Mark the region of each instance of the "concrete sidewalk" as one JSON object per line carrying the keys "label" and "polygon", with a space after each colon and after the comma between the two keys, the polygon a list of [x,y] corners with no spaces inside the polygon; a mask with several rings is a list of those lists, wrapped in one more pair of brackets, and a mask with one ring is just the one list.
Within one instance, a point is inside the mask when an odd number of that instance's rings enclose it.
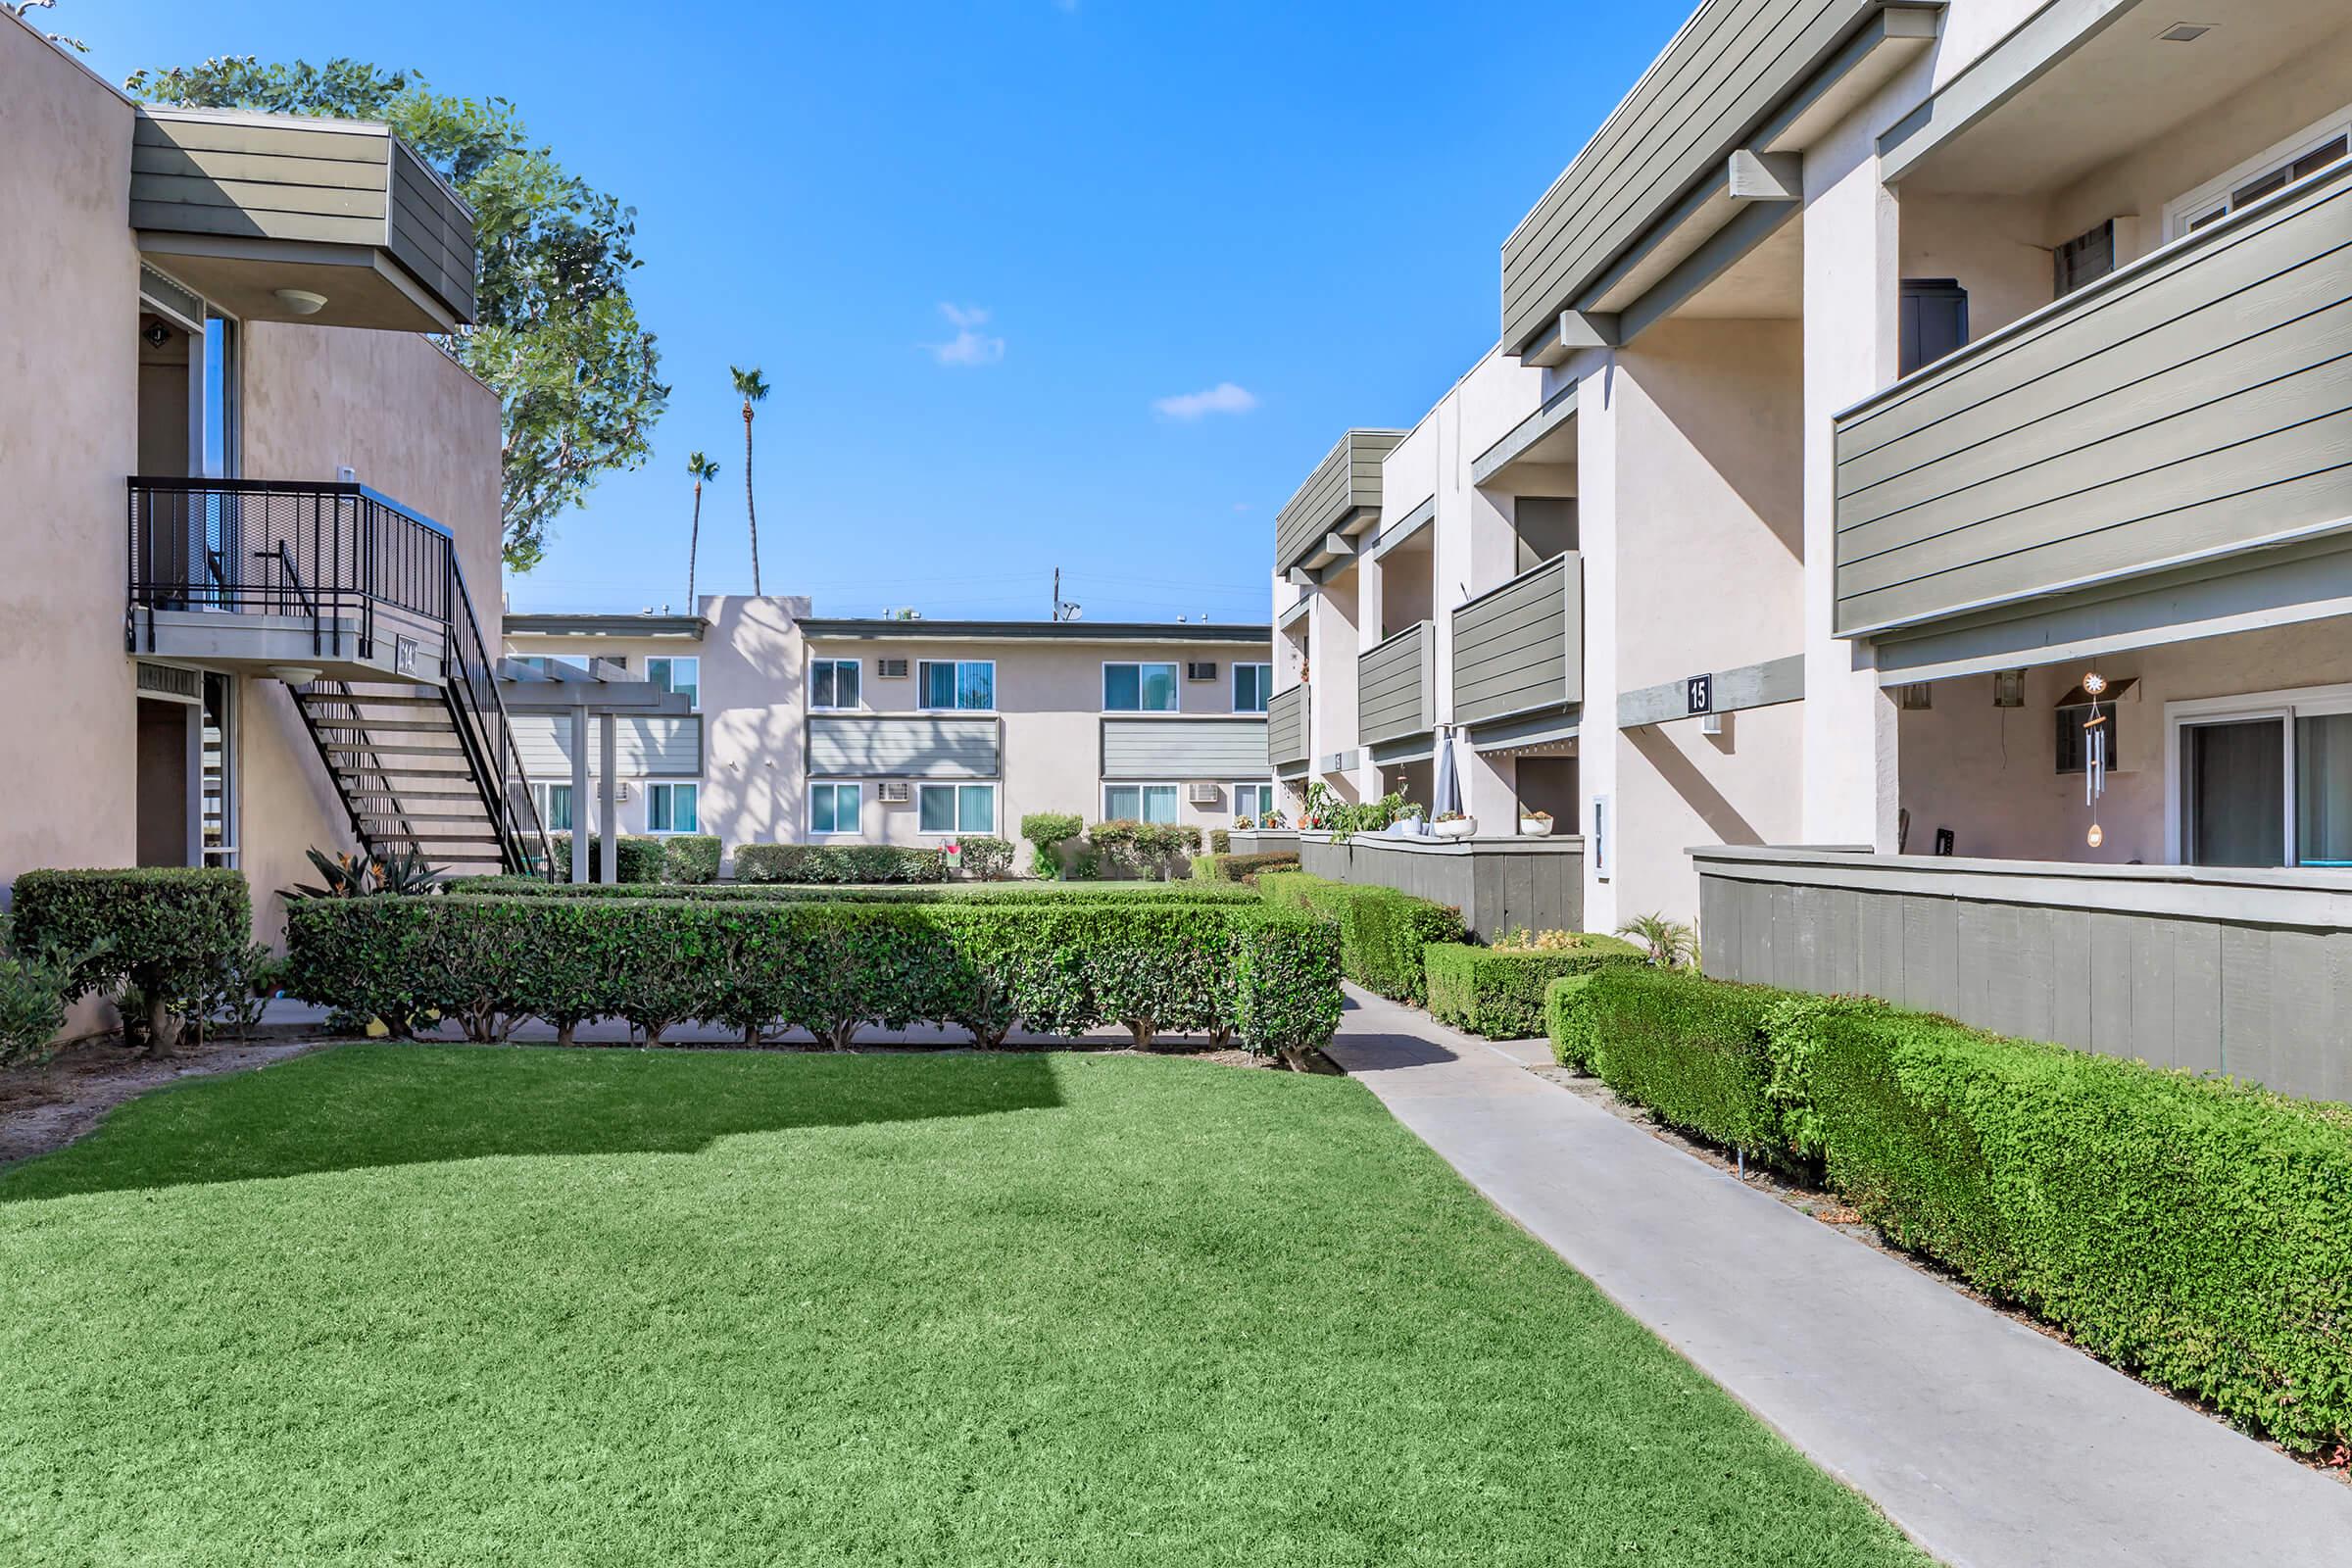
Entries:
{"label": "concrete sidewalk", "polygon": [[1793,1210],[1523,1068],[1549,1057],[1541,1044],[1489,1045],[1355,989],[1331,1054],[1491,1200],[1823,1467],[1862,1492],[1931,1552],[1962,1568],[2352,1565],[2352,1488],[2313,1472],[2078,1351],[2008,1320],[1935,1279]]}

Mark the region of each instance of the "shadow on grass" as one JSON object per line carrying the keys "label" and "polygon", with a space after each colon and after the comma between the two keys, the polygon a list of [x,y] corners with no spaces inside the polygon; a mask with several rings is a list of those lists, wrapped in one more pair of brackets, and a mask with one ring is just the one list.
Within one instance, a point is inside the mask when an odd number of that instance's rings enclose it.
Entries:
{"label": "shadow on grass", "polygon": [[1016,1054],[818,1055],[355,1044],[247,1073],[169,1088],[122,1106],[91,1139],[0,1174],[0,1203],[93,1193],[205,1184],[498,1156],[698,1152],[729,1135],[974,1116],[1057,1106],[1062,1102],[1049,1058]]}

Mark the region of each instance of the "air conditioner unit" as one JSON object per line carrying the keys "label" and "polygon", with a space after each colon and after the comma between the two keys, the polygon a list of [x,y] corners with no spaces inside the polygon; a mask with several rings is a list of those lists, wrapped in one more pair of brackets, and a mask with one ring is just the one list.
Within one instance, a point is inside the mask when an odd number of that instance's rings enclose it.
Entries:
{"label": "air conditioner unit", "polygon": [[891,780],[880,783],[880,800],[885,805],[910,805],[912,795],[911,784],[904,780]]}
{"label": "air conditioner unit", "polygon": [[1220,788],[1216,783],[1192,783],[1189,789],[1189,803],[1198,807],[1212,807],[1218,805],[1221,799]]}
{"label": "air conditioner unit", "polygon": [[1186,667],[1187,679],[1193,681],[1211,681],[1217,677],[1218,667],[1216,662],[1188,662]]}
{"label": "air conditioner unit", "polygon": [[633,786],[626,782],[617,782],[614,787],[614,799],[616,803],[625,803],[631,800],[633,795]]}
{"label": "air conditioner unit", "polygon": [[878,660],[878,677],[886,679],[903,679],[907,677],[909,672],[909,660],[903,658],[886,658]]}

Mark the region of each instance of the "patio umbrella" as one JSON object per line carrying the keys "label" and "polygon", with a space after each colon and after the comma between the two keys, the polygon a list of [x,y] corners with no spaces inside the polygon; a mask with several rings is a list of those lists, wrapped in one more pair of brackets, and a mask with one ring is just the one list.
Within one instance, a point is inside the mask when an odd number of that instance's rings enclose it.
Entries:
{"label": "patio umbrella", "polygon": [[1441,737],[1436,758],[1432,820],[1447,811],[1461,811],[1462,804],[1456,765],[1455,752],[1456,740],[1450,731]]}

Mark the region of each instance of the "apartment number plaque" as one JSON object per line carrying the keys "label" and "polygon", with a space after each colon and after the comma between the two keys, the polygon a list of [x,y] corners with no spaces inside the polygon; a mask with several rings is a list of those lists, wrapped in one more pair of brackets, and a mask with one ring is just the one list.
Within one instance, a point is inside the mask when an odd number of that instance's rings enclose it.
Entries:
{"label": "apartment number plaque", "polygon": [[1687,716],[1707,714],[1713,711],[1712,683],[1712,674],[1700,674],[1688,677],[1686,684],[1687,706]]}

